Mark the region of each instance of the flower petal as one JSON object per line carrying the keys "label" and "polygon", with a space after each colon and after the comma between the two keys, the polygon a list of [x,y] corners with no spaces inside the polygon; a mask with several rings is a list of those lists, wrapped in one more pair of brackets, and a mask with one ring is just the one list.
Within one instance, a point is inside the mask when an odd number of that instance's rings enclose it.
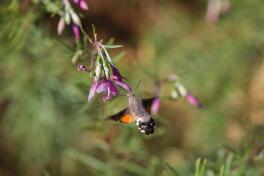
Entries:
{"label": "flower petal", "polygon": [[107,90],[107,82],[105,80],[101,80],[99,84],[98,82],[98,86],[96,90],[96,93],[100,93],[108,91]]}
{"label": "flower petal", "polygon": [[111,66],[113,75],[117,80],[122,81],[122,77],[119,71],[116,66],[115,67],[112,63]]}
{"label": "flower petal", "polygon": [[132,91],[131,87],[126,83],[122,81],[120,81],[116,79],[112,79],[113,82],[117,85],[125,90],[126,92],[131,93]]}
{"label": "flower petal", "polygon": [[112,97],[118,95],[118,90],[116,86],[109,80],[102,80],[102,81],[98,87],[96,91],[98,93],[104,92],[103,100],[105,101],[109,101]]}
{"label": "flower petal", "polygon": [[91,86],[90,91],[89,89],[88,102],[94,97],[94,96],[96,92],[96,90],[98,86],[98,82],[96,80]]}
{"label": "flower petal", "polygon": [[113,84],[110,80],[109,83],[109,85],[110,95],[114,96],[118,95],[119,92],[117,88],[114,84],[114,82]]}

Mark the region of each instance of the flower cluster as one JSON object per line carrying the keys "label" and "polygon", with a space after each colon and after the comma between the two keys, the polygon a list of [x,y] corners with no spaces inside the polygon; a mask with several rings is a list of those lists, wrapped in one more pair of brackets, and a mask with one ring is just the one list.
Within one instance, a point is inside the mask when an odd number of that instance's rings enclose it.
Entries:
{"label": "flower cluster", "polygon": [[[119,95],[119,88],[124,89],[127,93],[131,93],[131,88],[124,80],[115,64],[113,63],[111,58],[107,50],[107,49],[121,47],[120,45],[103,45],[102,40],[98,41],[97,36],[94,28],[94,40],[93,42],[84,31],[84,35],[89,39],[90,47],[89,45],[90,53],[90,64],[88,68],[84,65],[80,64],[76,67],[79,72],[92,72],[94,76],[93,80],[94,80],[91,86],[88,97],[88,102],[92,99],[96,93],[104,93],[103,100],[106,101],[110,100],[113,97]],[[62,0],[64,9],[60,14],[60,19],[58,23],[57,30],[58,34],[61,34],[65,28],[66,25],[71,25],[74,37],[76,42],[78,42],[81,46],[80,40],[80,36],[81,22],[80,18],[74,10],[71,5],[70,0]],[[78,47],[78,49],[75,53],[72,59],[73,64],[74,62],[75,64],[79,57],[83,56],[85,51],[88,49],[84,47]],[[88,6],[85,0],[71,0],[83,10],[88,10]]]}
{"label": "flower cluster", "polygon": [[[91,48],[91,52],[93,53],[90,59],[95,61],[90,62],[90,63],[94,63],[94,69],[90,71],[92,71],[94,76],[93,81],[88,96],[88,101],[90,101],[94,97],[96,93],[102,93],[104,94],[103,99],[104,101],[108,101],[119,94],[119,90],[118,88],[125,90],[128,94],[132,92],[132,90],[130,86],[126,83],[124,78],[123,78],[115,64],[113,63],[111,58],[107,50],[107,48],[114,48],[121,47],[118,45],[104,45],[103,46],[102,41],[97,41],[97,38],[95,33],[94,36],[94,41],[90,40]],[[78,65],[77,68],[78,71],[83,72],[89,71],[84,65]]]}
{"label": "flower cluster", "polygon": [[[131,94],[132,90],[130,86],[125,81],[115,64],[113,63],[111,58],[108,52],[108,49],[122,47],[119,45],[104,45],[102,40],[98,41],[97,36],[94,28],[94,40],[90,39],[90,37],[82,30],[83,33],[87,38],[89,42],[90,55],[89,59],[90,61],[89,67],[80,64],[76,67],[79,72],[89,72],[93,73],[93,82],[90,88],[88,96],[88,102],[97,94],[103,93],[103,101],[109,101],[115,96],[119,95],[119,89],[121,88],[129,94]],[[85,0],[62,0],[64,9],[59,13],[60,19],[58,23],[57,30],[58,34],[62,33],[66,25],[71,25],[74,37],[76,42],[81,45],[80,38],[80,30],[82,26],[80,18],[74,10],[71,5],[70,1],[77,5],[80,9],[84,10],[88,10],[88,6]],[[158,83],[174,82],[174,89],[171,94],[171,96],[174,100],[180,97],[185,97],[190,104],[198,107],[202,106],[201,102],[193,95],[189,92],[187,90],[183,84],[179,82],[178,78],[174,76],[170,78],[164,80]],[[78,59],[82,56],[84,56],[88,45],[85,44],[84,46],[78,46],[76,51],[71,61],[75,64]],[[160,101],[159,91],[158,91],[154,100],[151,109],[152,113],[155,114],[159,111]]]}
{"label": "flower cluster", "polygon": [[126,91],[126,92],[131,93],[131,87],[126,83],[124,81],[120,73],[116,67],[117,66],[111,65],[112,69],[112,75],[108,78],[105,76],[98,79],[95,77],[94,81],[90,89],[88,97],[88,101],[90,101],[96,93],[104,93],[103,100],[106,101],[110,100],[113,97],[119,94],[118,88],[116,87],[119,87]]}
{"label": "flower cluster", "polygon": [[[73,34],[76,41],[79,41],[80,37],[80,31],[81,23],[80,18],[77,14],[73,9],[69,1],[70,0],[63,0],[64,10],[61,12],[60,16],[61,16],[57,26],[57,33],[60,35],[63,31],[64,30],[66,25],[71,25]],[[88,6],[86,2],[86,0],[73,0],[74,3],[78,5],[81,9],[86,10],[88,10]]]}
{"label": "flower cluster", "polygon": [[160,108],[160,103],[161,95],[160,97],[161,90],[161,86],[168,83],[173,83],[173,89],[171,92],[170,98],[174,99],[175,100],[179,98],[184,97],[187,101],[190,104],[197,107],[202,107],[202,104],[200,100],[187,90],[187,89],[180,81],[178,77],[179,76],[173,75],[170,76],[162,80],[157,80],[155,83],[154,89],[155,91],[155,97],[153,97],[152,101],[151,110],[151,114],[157,114]]}

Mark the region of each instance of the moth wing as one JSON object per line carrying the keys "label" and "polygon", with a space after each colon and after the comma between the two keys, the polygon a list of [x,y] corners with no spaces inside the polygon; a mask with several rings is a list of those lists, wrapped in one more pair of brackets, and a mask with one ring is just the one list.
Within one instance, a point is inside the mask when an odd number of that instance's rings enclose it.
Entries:
{"label": "moth wing", "polygon": [[142,101],[143,105],[149,114],[151,114],[151,108],[154,101],[156,97],[152,97],[152,98],[143,99]]}
{"label": "moth wing", "polygon": [[125,109],[116,114],[109,117],[109,119],[111,119],[115,121],[118,121],[122,123],[132,123],[134,120],[133,116],[130,114],[128,108],[125,108]]}

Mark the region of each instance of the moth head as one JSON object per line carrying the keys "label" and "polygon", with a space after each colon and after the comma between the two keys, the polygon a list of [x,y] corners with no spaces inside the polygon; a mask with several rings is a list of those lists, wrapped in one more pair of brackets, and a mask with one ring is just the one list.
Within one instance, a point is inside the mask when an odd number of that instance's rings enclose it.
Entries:
{"label": "moth head", "polygon": [[141,132],[147,135],[154,133],[154,129],[156,125],[154,119],[151,118],[147,121],[143,121],[142,119],[138,119],[136,122],[138,128],[140,132]]}

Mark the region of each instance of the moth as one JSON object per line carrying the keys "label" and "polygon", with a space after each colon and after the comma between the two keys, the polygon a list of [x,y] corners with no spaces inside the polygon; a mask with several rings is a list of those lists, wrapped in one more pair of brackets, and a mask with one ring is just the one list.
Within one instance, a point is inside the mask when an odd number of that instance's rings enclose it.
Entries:
{"label": "moth", "polygon": [[109,117],[110,119],[121,122],[122,123],[131,123],[135,121],[139,131],[147,135],[154,133],[154,129],[156,125],[154,120],[151,116],[151,107],[155,97],[147,99],[141,99],[137,97],[134,95],[130,94],[129,96],[128,94],[128,107],[124,109],[118,113]]}

